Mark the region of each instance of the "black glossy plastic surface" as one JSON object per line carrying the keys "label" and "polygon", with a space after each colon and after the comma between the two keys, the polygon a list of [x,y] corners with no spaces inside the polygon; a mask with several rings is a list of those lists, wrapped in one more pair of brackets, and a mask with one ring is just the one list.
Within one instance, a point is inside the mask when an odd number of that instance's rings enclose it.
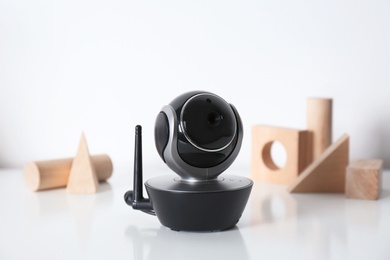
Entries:
{"label": "black glossy plastic surface", "polygon": [[153,178],[144,183],[157,216],[163,225],[174,230],[197,231],[214,231],[225,230],[234,227],[239,220],[246,205],[253,183],[250,179],[229,175],[221,176],[218,181],[195,183],[182,182],[174,175]]}
{"label": "black glossy plastic surface", "polygon": [[189,98],[197,94],[204,93],[208,93],[210,92],[200,91],[192,91],[184,93],[177,97],[169,103],[170,107],[171,105],[177,113],[177,118],[180,118],[180,112],[182,107]]}
{"label": "black glossy plastic surface", "polygon": [[194,96],[186,102],[181,111],[180,123],[184,134],[190,142],[200,149],[204,149],[210,151],[221,150],[225,148],[230,144],[236,133],[237,128],[236,123],[236,119],[232,109],[228,103],[221,98],[215,95],[206,93],[202,93]]}

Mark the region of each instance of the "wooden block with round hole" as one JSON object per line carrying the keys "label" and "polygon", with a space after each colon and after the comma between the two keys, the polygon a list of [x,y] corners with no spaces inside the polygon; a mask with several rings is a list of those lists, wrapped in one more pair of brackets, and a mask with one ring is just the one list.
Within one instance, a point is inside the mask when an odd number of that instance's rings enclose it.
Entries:
{"label": "wooden block with round hole", "polygon": [[345,191],[347,199],[348,198],[374,200],[376,200],[380,197],[381,185],[383,161],[381,160],[358,160],[353,162],[347,167],[346,178],[346,187]]}
{"label": "wooden block with round hole", "polygon": [[[310,157],[309,156],[311,151],[309,151],[308,142],[309,135],[308,131],[270,126],[260,125],[256,125],[252,127],[252,147],[251,170],[251,177],[256,181],[260,181],[281,184],[289,184],[298,177],[299,173],[303,171],[308,166]],[[287,159],[283,168],[279,168],[274,162],[271,155],[271,148],[274,142],[279,141],[285,149]]]}

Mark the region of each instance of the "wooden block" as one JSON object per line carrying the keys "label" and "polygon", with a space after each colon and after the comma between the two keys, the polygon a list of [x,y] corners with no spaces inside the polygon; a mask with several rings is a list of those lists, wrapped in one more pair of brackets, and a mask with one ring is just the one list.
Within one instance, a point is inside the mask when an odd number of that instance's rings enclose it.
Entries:
{"label": "wooden block", "polygon": [[86,141],[84,134],[82,134],[78,149],[77,154],[72,164],[69,178],[67,188],[67,192],[70,193],[84,194],[91,193],[96,193],[98,189],[98,183],[96,173],[91,160],[88,149]]}
{"label": "wooden block", "polygon": [[326,149],[322,155],[305,169],[293,183],[288,188],[288,192],[326,192],[335,193],[344,192],[345,188],[345,176],[346,170],[349,160],[349,136],[345,133],[339,140]]}
{"label": "wooden block", "polygon": [[331,145],[332,141],[332,99],[320,98],[308,98],[307,101],[307,128],[309,132],[309,147],[311,147],[310,162],[311,162],[319,158],[324,151]]}
{"label": "wooden block", "polygon": [[[67,186],[68,181],[72,164],[74,158],[65,158],[63,159],[59,159],[53,160],[29,162],[24,167],[24,179],[27,186],[30,190],[34,191],[38,191],[51,189],[58,188],[63,188]],[[111,160],[109,156],[105,154],[91,156],[91,160],[95,170],[97,177],[99,181],[105,181],[112,176],[113,169],[113,165]]]}
{"label": "wooden block", "polygon": [[[300,130],[276,127],[260,125],[256,125],[252,127],[252,148],[251,171],[251,177],[256,181],[261,181],[282,184],[290,184],[308,164],[307,149],[307,144],[308,132],[304,130]],[[271,147],[274,141],[279,141],[284,147],[286,151],[287,159],[285,166],[282,168],[277,167],[273,161],[270,153]]]}
{"label": "wooden block", "polygon": [[382,183],[382,174],[383,160],[358,160],[353,162],[347,167],[346,180],[346,197],[349,198],[375,200],[379,199]]}

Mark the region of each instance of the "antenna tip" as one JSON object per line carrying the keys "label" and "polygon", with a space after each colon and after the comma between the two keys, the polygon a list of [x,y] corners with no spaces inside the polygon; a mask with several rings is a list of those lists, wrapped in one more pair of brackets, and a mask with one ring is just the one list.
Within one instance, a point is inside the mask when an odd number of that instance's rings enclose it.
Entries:
{"label": "antenna tip", "polygon": [[141,134],[142,132],[141,133],[142,129],[142,126],[141,125],[137,125],[135,128],[135,133],[137,134]]}

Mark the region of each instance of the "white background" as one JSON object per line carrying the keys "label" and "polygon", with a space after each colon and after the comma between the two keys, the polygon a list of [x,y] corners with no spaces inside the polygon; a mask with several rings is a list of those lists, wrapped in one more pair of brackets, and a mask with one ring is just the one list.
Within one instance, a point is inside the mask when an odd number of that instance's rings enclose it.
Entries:
{"label": "white background", "polygon": [[250,127],[254,124],[266,124],[305,129],[306,98],[313,96],[334,98],[334,140],[347,131],[351,136],[351,158],[384,158],[386,167],[390,167],[390,1],[132,1],[98,1],[0,0],[0,167],[20,167],[28,161],[66,157],[75,155],[81,132],[85,131],[91,154],[109,153],[115,165],[131,167],[132,163],[134,125],[142,124],[144,128],[144,165],[158,165],[163,164],[155,150],[153,131],[155,118],[161,107],[183,92],[199,89],[214,92],[236,106],[242,117],[246,131],[242,150],[234,167],[250,167]]}

